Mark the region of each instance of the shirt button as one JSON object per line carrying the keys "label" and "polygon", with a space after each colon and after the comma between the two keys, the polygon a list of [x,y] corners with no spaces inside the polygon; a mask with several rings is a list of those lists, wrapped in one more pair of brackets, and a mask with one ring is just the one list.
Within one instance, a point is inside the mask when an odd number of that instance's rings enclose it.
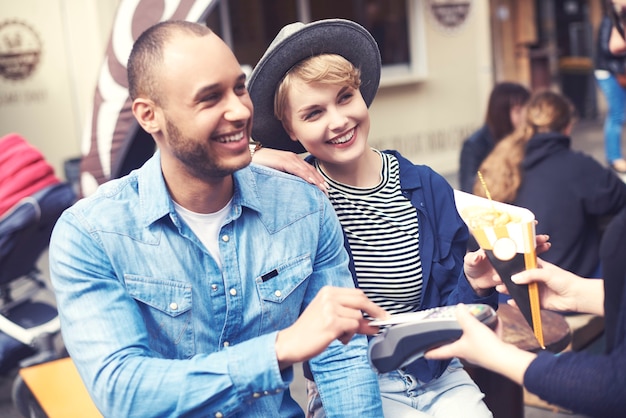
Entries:
{"label": "shirt button", "polygon": [[177,303],[173,302],[169,304],[169,306],[171,310],[177,310],[178,308],[178,307]]}
{"label": "shirt button", "polygon": [[222,239],[223,242],[228,242],[229,240],[229,236],[227,235],[223,235],[221,239]]}
{"label": "shirt button", "polygon": [[217,285],[213,284],[212,286],[211,284],[211,288],[213,291],[217,291],[218,287]]}
{"label": "shirt button", "polygon": [[231,288],[229,292],[232,296],[236,296],[237,294],[237,293],[236,289],[232,288],[232,290]]}
{"label": "shirt button", "polygon": [[226,340],[223,344],[224,347],[229,347],[230,343],[227,341]]}
{"label": "shirt button", "polygon": [[253,393],[253,398],[257,398],[261,397],[261,394],[257,393]]}
{"label": "shirt button", "polygon": [[221,412],[217,412],[215,415],[216,418],[223,418],[224,416]]}
{"label": "shirt button", "polygon": [[276,290],[274,293],[276,297],[280,297],[282,294],[280,290]]}

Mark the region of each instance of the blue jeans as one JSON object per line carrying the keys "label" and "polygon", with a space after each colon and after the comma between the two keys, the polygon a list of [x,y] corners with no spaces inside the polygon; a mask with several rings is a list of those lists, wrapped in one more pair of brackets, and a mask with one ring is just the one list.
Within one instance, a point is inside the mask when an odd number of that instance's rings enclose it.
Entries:
{"label": "blue jeans", "polygon": [[608,78],[595,78],[607,101],[608,109],[604,124],[605,152],[608,164],[610,164],[617,160],[622,158],[621,144],[622,130],[626,117],[626,90],[619,85],[615,76],[611,74]]}
{"label": "blue jeans", "polygon": [[[490,418],[492,414],[483,401],[484,395],[463,368],[459,359],[453,359],[446,370],[439,378],[427,383],[423,383],[412,376],[399,370],[378,375],[378,379],[381,392],[384,414],[385,418],[449,418],[453,417],[476,418]],[[314,382],[307,381],[307,393],[308,397],[307,418],[325,418],[320,397]]]}
{"label": "blue jeans", "polygon": [[426,383],[419,381],[411,375],[398,370],[378,376],[383,403],[384,417],[404,418],[423,417],[433,417],[442,418],[453,417],[476,418],[493,417],[483,401],[484,395],[463,368],[460,360],[454,359],[443,374],[438,378]]}

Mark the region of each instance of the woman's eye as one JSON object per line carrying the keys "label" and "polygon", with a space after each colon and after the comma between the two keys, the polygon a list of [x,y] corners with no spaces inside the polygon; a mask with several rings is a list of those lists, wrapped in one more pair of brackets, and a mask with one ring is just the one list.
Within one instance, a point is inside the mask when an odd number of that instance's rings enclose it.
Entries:
{"label": "woman's eye", "polygon": [[353,93],[347,93],[340,96],[340,102],[342,103],[348,101],[353,97]]}
{"label": "woman's eye", "polygon": [[309,120],[314,118],[320,114],[321,114],[321,111],[319,110],[315,110],[310,112],[305,115],[305,120]]}

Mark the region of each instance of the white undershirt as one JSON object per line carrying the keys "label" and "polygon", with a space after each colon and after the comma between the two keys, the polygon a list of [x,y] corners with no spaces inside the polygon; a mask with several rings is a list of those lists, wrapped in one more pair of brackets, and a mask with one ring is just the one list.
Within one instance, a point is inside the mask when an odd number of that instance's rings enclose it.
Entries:
{"label": "white undershirt", "polygon": [[232,198],[223,208],[216,212],[206,214],[193,212],[185,208],[174,202],[176,211],[183,219],[209,252],[221,269],[221,258],[219,248],[219,233],[224,221],[229,213],[232,206]]}

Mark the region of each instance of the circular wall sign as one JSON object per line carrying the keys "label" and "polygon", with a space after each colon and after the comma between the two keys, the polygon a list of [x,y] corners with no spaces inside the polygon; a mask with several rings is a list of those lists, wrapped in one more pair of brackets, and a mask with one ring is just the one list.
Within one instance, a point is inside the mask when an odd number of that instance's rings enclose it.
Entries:
{"label": "circular wall sign", "polygon": [[447,31],[455,30],[462,26],[467,19],[471,9],[471,0],[428,0],[427,3],[430,14],[436,22],[438,27]]}
{"label": "circular wall sign", "polygon": [[14,20],[7,20],[0,23],[0,77],[10,80],[21,80],[26,79],[31,76],[39,64],[42,51],[42,44],[38,35],[30,26],[22,22]]}

